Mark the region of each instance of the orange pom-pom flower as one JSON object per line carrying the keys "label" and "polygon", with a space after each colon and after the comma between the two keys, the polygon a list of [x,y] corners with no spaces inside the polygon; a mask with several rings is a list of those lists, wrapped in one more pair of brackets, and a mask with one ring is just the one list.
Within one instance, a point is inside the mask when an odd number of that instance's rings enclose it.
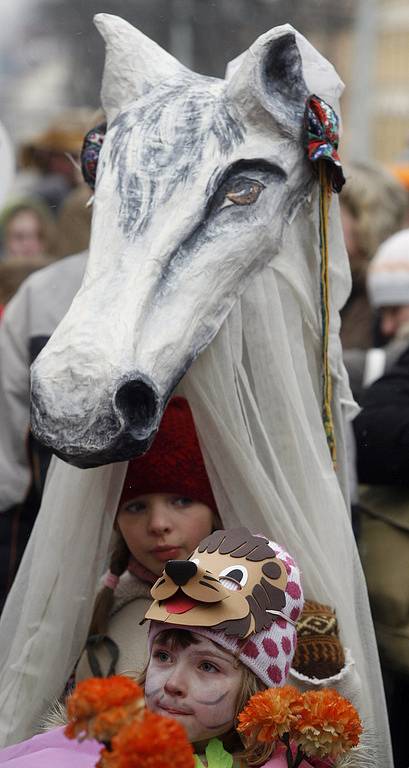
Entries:
{"label": "orange pom-pom flower", "polygon": [[153,768],[194,768],[195,763],[193,753],[193,749],[182,726],[176,721],[151,712],[145,711],[143,719],[138,722],[133,722],[125,727],[113,738],[111,751],[104,749],[101,754],[101,758],[97,768]]}
{"label": "orange pom-pom flower", "polygon": [[93,738],[101,742],[109,742],[122,726],[126,725],[133,719],[141,716],[144,708],[143,692],[138,684],[125,676],[118,675],[106,678],[93,678],[80,682],[68,700],[67,711],[69,722],[65,730],[66,737],[74,739]]}
{"label": "orange pom-pom flower", "polygon": [[[288,768],[296,768],[301,765],[305,757],[311,758],[321,765],[329,765],[329,762],[321,763],[321,759],[332,761],[358,745],[362,727],[358,714],[352,704],[333,690],[308,691],[300,694],[293,686],[285,686],[281,688],[272,688],[253,695],[239,716],[237,729],[247,744],[257,741],[269,744],[274,748],[278,740],[284,745]],[[276,745],[282,750],[282,745]]]}
{"label": "orange pom-pom flower", "polygon": [[358,745],[360,736],[362,732],[362,725],[358,713],[351,703],[334,690],[325,689],[317,691],[308,691],[303,694],[301,707],[297,721],[292,729],[291,737],[305,755],[312,757],[329,757],[334,759]]}
{"label": "orange pom-pom flower", "polygon": [[281,688],[271,688],[253,695],[244,709],[239,716],[237,729],[247,741],[254,739],[260,742],[273,743],[291,731],[293,725],[296,721],[303,702],[302,695],[292,686],[288,685]]}

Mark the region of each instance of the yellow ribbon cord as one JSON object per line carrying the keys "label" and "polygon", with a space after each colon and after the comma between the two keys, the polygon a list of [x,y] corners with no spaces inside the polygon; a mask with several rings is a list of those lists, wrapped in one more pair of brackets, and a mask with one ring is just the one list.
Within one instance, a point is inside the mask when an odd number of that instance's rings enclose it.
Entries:
{"label": "yellow ribbon cord", "polygon": [[331,198],[331,185],[326,172],[325,161],[319,161],[320,208],[319,224],[320,228],[320,254],[321,258],[320,273],[321,303],[322,333],[323,392],[322,413],[325,432],[334,468],[336,467],[336,445],[334,425],[331,405],[332,399],[332,382],[329,361],[329,336],[330,314],[329,279],[328,238],[328,227],[329,209]]}

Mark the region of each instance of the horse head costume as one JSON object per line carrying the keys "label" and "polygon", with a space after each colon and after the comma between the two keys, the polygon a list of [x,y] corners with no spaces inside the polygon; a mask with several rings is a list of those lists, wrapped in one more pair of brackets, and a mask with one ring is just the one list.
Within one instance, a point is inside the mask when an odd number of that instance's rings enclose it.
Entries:
{"label": "horse head costume", "polygon": [[228,82],[194,74],[121,19],[100,14],[96,24],[107,42],[108,52],[102,95],[109,128],[99,156],[91,250],[86,277],[73,305],[32,368],[32,425],[37,437],[67,461],[84,468],[131,458],[147,449],[157,429],[168,398],[193,361],[208,346],[249,281],[269,263],[279,251],[286,227],[310,192],[314,173],[305,153],[304,114],[308,94],[294,32],[282,27],[259,38]]}
{"label": "horse head costume", "polygon": [[[54,695],[59,695],[82,649],[87,633],[98,578],[103,570],[128,459],[148,449],[174,387],[189,400],[218,509],[225,527],[245,526],[270,538],[288,543],[302,569],[305,597],[334,606],[350,661],[332,684],[351,698],[374,733],[375,765],[392,767],[378,659],[365,586],[348,516],[345,487],[343,421],[351,399],[339,339],[339,311],[348,296],[350,281],[336,198],[327,209],[322,184],[308,158],[305,116],[310,130],[317,114],[324,139],[308,152],[329,159],[328,168],[337,168],[336,146],[330,139],[342,85],[332,66],[290,25],[268,31],[231,65],[231,76],[224,81],[194,74],[124,21],[102,13],[95,21],[108,46],[101,98],[108,122],[105,138],[95,135],[94,149],[98,157],[90,254],[84,281],[70,309],[32,368],[32,422],[36,436],[59,455],[51,463],[40,513],[0,624],[0,736],[4,744],[26,737]],[[337,440],[337,473],[328,447],[332,431]],[[331,400],[328,382],[332,378],[332,423],[322,405]],[[312,94],[317,94],[318,111],[311,118]]]}

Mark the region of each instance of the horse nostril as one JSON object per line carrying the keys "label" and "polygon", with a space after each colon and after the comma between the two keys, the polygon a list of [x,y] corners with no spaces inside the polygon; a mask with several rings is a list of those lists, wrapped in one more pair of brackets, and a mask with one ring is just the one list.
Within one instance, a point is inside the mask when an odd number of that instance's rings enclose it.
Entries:
{"label": "horse nostril", "polygon": [[115,398],[115,405],[125,419],[126,427],[135,431],[143,431],[150,428],[157,416],[159,401],[157,394],[151,385],[142,378],[132,380],[128,381],[121,386],[116,393]]}
{"label": "horse nostril", "polygon": [[197,565],[192,561],[188,561],[168,560],[165,565],[165,572],[173,581],[177,586],[184,586],[197,572]]}

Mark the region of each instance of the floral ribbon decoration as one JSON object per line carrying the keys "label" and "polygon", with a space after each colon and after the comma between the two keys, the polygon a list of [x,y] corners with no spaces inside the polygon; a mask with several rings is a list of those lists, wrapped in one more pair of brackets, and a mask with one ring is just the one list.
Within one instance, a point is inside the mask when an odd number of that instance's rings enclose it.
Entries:
{"label": "floral ribbon decoration", "polygon": [[93,191],[95,188],[96,174],[99,155],[105,136],[107,128],[107,123],[101,123],[93,128],[86,134],[84,139],[80,157],[81,161],[81,167],[84,180]]}
{"label": "floral ribbon decoration", "polygon": [[305,127],[308,157],[311,162],[325,161],[325,171],[332,191],[339,193],[344,185],[345,180],[338,151],[339,137],[339,118],[330,105],[316,95],[310,95],[306,101],[305,114]]}
{"label": "floral ribbon decoration", "polygon": [[330,105],[316,95],[310,95],[306,102],[304,118],[304,127],[306,147],[309,160],[316,165],[320,187],[320,218],[319,222],[320,238],[320,253],[321,257],[320,274],[321,310],[322,330],[323,396],[322,411],[323,423],[330,452],[334,467],[336,466],[336,451],[335,432],[331,405],[332,395],[332,385],[329,361],[329,319],[330,315],[329,298],[328,228],[329,207],[332,192],[340,193],[345,181],[341,163],[338,153],[339,133],[339,120],[337,115]]}

